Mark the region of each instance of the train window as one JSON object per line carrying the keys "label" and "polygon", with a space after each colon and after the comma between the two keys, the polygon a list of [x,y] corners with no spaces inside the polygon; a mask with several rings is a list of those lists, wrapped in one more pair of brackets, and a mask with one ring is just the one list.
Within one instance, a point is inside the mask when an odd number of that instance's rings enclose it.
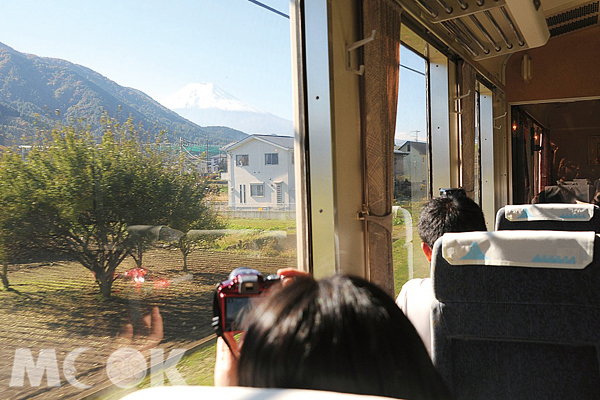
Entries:
{"label": "train window", "polygon": [[[425,277],[429,275],[427,260],[421,255],[420,242],[416,228],[421,209],[428,196],[428,156],[428,140],[427,71],[428,63],[424,57],[404,44],[401,46],[398,109],[396,127],[394,154],[394,196],[396,205],[394,212],[393,246],[395,289],[398,293],[404,282],[412,277]],[[420,42],[418,37],[410,36],[412,45],[419,46]]]}
{"label": "train window", "polygon": [[300,201],[295,194],[292,79],[289,2],[280,0],[218,2],[203,0],[171,2],[69,2],[67,6],[26,0],[17,3],[1,1],[4,21],[0,29],[0,146],[0,276],[6,290],[0,292],[0,390],[6,398],[118,398],[125,392],[149,385],[188,384],[212,384],[214,353],[211,328],[213,289],[236,267],[252,267],[265,274],[297,265],[295,205]]}

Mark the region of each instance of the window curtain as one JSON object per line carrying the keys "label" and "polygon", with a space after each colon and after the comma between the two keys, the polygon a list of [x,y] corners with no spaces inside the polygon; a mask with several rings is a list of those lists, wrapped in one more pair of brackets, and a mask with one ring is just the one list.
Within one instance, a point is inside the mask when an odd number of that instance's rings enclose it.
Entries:
{"label": "window curtain", "polygon": [[459,94],[460,119],[461,177],[461,185],[465,190],[468,196],[473,199],[475,198],[475,142],[475,137],[476,133],[475,128],[475,103],[476,99],[475,94],[476,74],[474,68],[467,63],[461,60],[459,63]]}
{"label": "window curtain", "polygon": [[362,4],[363,10],[363,37],[371,36],[372,31],[376,30],[375,40],[364,46],[363,102],[361,109],[361,129],[363,141],[364,171],[365,176],[364,199],[365,206],[362,215],[365,223],[367,258],[367,275],[370,280],[387,291],[390,295],[394,296],[392,246],[393,161],[394,138],[397,112],[400,52],[401,7],[393,0],[364,0]]}

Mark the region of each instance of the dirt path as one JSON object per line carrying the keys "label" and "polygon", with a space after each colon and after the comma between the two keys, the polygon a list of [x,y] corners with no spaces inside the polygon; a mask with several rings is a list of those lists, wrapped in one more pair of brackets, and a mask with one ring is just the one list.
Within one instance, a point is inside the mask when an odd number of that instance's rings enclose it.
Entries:
{"label": "dirt path", "polygon": [[[181,255],[177,250],[160,249],[149,251],[144,257],[144,265],[152,272],[153,280],[163,279],[171,283],[165,287],[155,287],[153,282],[145,282],[138,291],[132,283],[119,279],[113,286],[114,294],[112,300],[102,301],[98,295],[98,289],[90,273],[79,264],[67,261],[22,264],[9,267],[9,278],[14,292],[0,292],[0,398],[79,398],[84,392],[68,383],[63,372],[63,363],[69,352],[82,347],[88,348],[76,358],[77,377],[82,384],[99,386],[108,379],[105,367],[109,356],[122,345],[138,349],[146,344],[138,336],[131,342],[116,338],[125,322],[132,321],[138,333],[145,333],[140,318],[155,306],[159,307],[164,323],[164,338],[158,347],[164,350],[166,356],[171,348],[183,348],[211,334],[212,296],[215,285],[226,278],[232,269],[242,266],[255,268],[264,273],[274,273],[278,268],[295,266],[295,259],[285,257],[262,257],[229,252],[193,252],[188,259],[189,274],[183,273]],[[34,362],[38,362],[38,355],[43,348],[55,351],[60,377],[61,387],[48,387],[45,374],[39,386],[32,386],[26,376],[23,386],[9,387],[17,349],[30,349]],[[121,272],[134,267],[132,260],[126,260],[117,271]]]}

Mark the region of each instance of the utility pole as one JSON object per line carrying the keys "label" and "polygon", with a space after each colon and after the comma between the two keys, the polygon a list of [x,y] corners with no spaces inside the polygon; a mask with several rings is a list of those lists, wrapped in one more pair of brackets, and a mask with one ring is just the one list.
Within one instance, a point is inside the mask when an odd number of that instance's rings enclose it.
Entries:
{"label": "utility pole", "polygon": [[206,144],[205,157],[206,173],[208,177],[209,171],[209,144],[208,137],[208,133],[207,131],[206,138]]}
{"label": "utility pole", "polygon": [[418,135],[420,131],[421,130],[413,130],[415,131],[411,131],[411,133],[414,133],[415,139],[415,141],[418,141]]}

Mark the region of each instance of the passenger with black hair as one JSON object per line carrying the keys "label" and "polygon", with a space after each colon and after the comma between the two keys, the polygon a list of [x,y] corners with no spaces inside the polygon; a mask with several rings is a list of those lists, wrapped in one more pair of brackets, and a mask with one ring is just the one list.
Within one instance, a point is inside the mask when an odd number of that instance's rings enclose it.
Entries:
{"label": "passenger with black hair", "polygon": [[445,385],[435,369],[416,331],[389,295],[373,284],[359,278],[338,275],[317,281],[307,276],[297,278],[291,283],[273,288],[244,319],[245,333],[237,361],[231,352],[237,352],[235,343],[228,337],[232,350],[219,338],[215,371],[215,385],[223,384],[271,388],[288,388],[321,390],[419,400],[451,398]]}
{"label": "passenger with black hair", "polygon": [[[485,217],[480,206],[464,194],[458,194],[450,197],[440,197],[430,199],[423,209],[418,224],[418,231],[422,241],[421,246],[423,252],[428,261],[431,262],[434,243],[438,238],[442,237],[444,233],[455,232],[486,231]],[[429,353],[431,353],[431,335],[430,316],[431,308],[435,300],[430,277],[423,279],[412,279],[404,284],[396,302],[414,326],[423,341]]]}

